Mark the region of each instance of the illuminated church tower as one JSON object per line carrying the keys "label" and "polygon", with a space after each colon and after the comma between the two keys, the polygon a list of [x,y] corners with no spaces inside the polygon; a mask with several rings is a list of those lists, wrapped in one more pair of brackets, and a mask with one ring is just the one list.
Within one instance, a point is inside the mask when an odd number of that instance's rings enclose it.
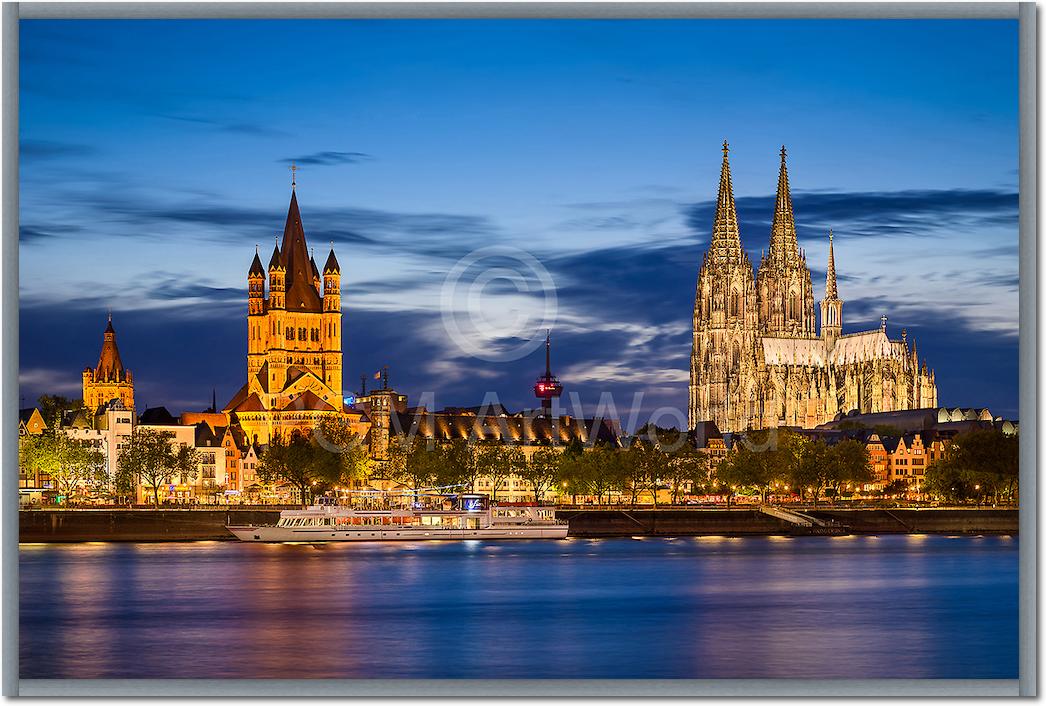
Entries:
{"label": "illuminated church tower", "polygon": [[103,342],[98,363],[94,369],[87,367],[82,374],[83,388],[82,397],[84,406],[93,411],[115,399],[119,399],[122,404],[129,409],[134,409],[134,389],[132,372],[124,368],[117,345],[115,332],[110,314],[107,326],[103,334]]}
{"label": "illuminated church tower", "polygon": [[248,382],[225,407],[225,412],[236,417],[247,434],[265,444],[273,433],[312,428],[325,416],[344,416],[346,412],[342,396],[342,323],[340,288],[340,267],[332,246],[321,275],[308,249],[296,195],[296,181],[292,181],[292,193],[282,241],[273,251],[266,270],[257,251],[248,273],[247,360]]}

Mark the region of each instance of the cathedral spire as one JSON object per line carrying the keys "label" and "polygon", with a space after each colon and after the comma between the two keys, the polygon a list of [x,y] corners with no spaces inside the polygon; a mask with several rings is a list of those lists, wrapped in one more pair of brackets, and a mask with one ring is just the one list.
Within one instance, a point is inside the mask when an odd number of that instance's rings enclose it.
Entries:
{"label": "cathedral spire", "polygon": [[729,148],[728,142],[724,140],[722,149],[723,157],[717,203],[710,250],[720,259],[732,259],[736,257],[744,257],[744,253],[741,243],[735,202],[732,190],[732,184],[728,154]]}
{"label": "cathedral spire", "polygon": [[321,297],[315,286],[302,221],[296,196],[296,192],[293,188],[280,251],[283,265],[287,270],[286,289],[287,294],[286,305],[288,310],[297,311],[318,312],[322,311]]}
{"label": "cathedral spire", "polygon": [[787,153],[786,148],[782,145],[780,153],[781,158],[775,208],[772,224],[770,243],[770,259],[790,259],[799,255],[795,225],[794,213],[791,199],[786,160]]}
{"label": "cathedral spire", "polygon": [[838,299],[835,265],[834,260],[833,233],[831,229],[829,232],[829,248],[826,280],[825,299]]}

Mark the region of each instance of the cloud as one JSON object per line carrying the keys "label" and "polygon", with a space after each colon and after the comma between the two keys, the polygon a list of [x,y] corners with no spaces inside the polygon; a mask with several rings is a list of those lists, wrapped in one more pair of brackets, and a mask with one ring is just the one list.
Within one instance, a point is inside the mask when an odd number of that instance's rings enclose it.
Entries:
{"label": "cloud", "polygon": [[19,144],[19,155],[21,160],[26,161],[88,156],[96,152],[95,148],[82,144],[45,140],[22,139]]}
{"label": "cloud", "polygon": [[224,121],[202,116],[167,113],[152,113],[157,117],[178,122],[193,124],[219,132],[267,138],[290,136],[287,132],[264,124],[246,121]]}
{"label": "cloud", "polygon": [[322,151],[293,158],[285,158],[278,161],[288,164],[330,166],[348,164],[353,164],[374,159],[371,155],[360,152],[330,151]]}
{"label": "cloud", "polygon": [[[67,190],[59,196],[63,206],[77,210],[85,222],[115,224],[98,232],[84,232],[81,239],[119,237],[143,238],[151,234],[159,238],[167,238],[175,228],[186,236],[214,241],[217,237],[231,243],[257,242],[263,232],[267,241],[277,229],[282,229],[286,215],[285,207],[255,208],[196,200],[174,201],[128,187],[127,189]],[[457,258],[470,250],[469,241],[484,239],[499,231],[489,218],[478,215],[428,212],[412,213],[348,207],[306,206],[302,208],[306,235],[314,244],[331,240],[384,248],[409,247],[411,253],[442,258]],[[41,221],[34,224],[30,237],[55,231],[59,226]]]}
{"label": "cloud", "polygon": [[41,394],[79,395],[82,391],[82,382],[79,369],[60,369],[36,367],[24,368],[19,369],[19,385],[21,401],[19,407],[33,405]]}
{"label": "cloud", "polygon": [[[966,229],[983,226],[1016,226],[1018,211],[1018,193],[1011,190],[983,190],[950,189],[946,190],[914,190],[890,192],[792,192],[792,199],[800,232],[813,230],[826,231],[831,228],[846,236],[889,237],[941,234],[950,229]],[[738,197],[736,203],[743,237],[747,240],[746,233],[768,234],[776,196]],[[714,217],[716,201],[706,201],[684,206],[684,213],[690,227],[698,233],[710,233]]]}
{"label": "cloud", "polygon": [[47,226],[40,226],[25,224],[19,226],[19,239],[20,243],[27,244],[57,238],[65,237],[71,234],[82,232],[81,226],[58,224],[51,224]]}
{"label": "cloud", "polygon": [[227,302],[243,302],[246,295],[242,288],[220,287],[201,281],[173,275],[154,275],[143,278],[148,282],[152,282],[151,286],[145,287],[141,290],[144,297],[154,300],[167,300],[200,299],[213,304]]}

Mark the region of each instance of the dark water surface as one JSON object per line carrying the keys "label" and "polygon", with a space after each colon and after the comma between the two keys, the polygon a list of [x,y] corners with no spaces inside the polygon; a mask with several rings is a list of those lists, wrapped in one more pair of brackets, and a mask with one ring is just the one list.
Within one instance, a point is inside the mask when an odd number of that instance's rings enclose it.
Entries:
{"label": "dark water surface", "polygon": [[1012,537],[879,536],[869,537],[628,539],[506,542],[376,543],[318,546],[233,543],[21,545],[21,677],[184,677],[638,678],[815,677],[1017,678],[1018,539]]}

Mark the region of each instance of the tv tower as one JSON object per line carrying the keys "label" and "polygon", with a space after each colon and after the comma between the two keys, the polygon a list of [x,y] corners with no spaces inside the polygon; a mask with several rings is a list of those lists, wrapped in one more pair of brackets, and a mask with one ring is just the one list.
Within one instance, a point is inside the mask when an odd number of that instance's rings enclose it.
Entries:
{"label": "tv tower", "polygon": [[550,366],[550,331],[547,331],[546,342],[546,369],[544,375],[538,378],[534,386],[534,391],[535,395],[541,402],[543,413],[547,416],[551,416],[552,404],[552,399],[560,397],[562,393],[562,386],[559,380],[552,374]]}

